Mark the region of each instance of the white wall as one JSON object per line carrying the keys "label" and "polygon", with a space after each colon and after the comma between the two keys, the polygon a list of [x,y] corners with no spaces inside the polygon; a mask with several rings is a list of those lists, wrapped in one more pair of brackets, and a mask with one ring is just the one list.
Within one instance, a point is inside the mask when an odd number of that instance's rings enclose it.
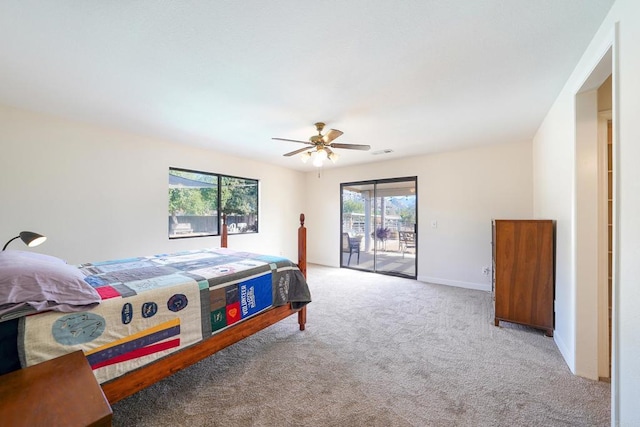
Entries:
{"label": "white wall", "polygon": [[[246,177],[260,180],[259,234],[229,236],[229,248],[281,255],[297,260],[297,231],[299,214],[303,211],[303,173],[205,150],[24,111],[0,105],[0,185],[1,203],[0,240],[2,244],[25,229],[47,235],[48,241],[33,250],[61,257],[72,263],[77,263],[190,249],[219,246],[219,237],[212,237],[168,240],[168,170],[171,166]],[[20,240],[11,243],[10,249],[27,250]]]}
{"label": "white wall", "polygon": [[637,404],[640,387],[640,311],[637,306],[640,301],[640,220],[640,169],[637,165],[640,154],[640,78],[640,3],[635,0],[617,0],[552,107],[534,139],[534,209],[536,215],[557,217],[556,294],[556,340],[572,370],[582,365],[581,358],[593,356],[584,352],[582,338],[576,325],[580,325],[586,315],[579,306],[582,282],[576,281],[577,249],[578,241],[573,233],[577,225],[575,207],[580,195],[576,191],[583,185],[575,181],[585,179],[575,172],[580,157],[576,154],[576,96],[585,81],[592,73],[607,49],[613,44],[613,110],[615,159],[614,220],[614,329],[612,388],[612,425],[640,426],[640,408]]}
{"label": "white wall", "polygon": [[[310,246],[308,252],[309,262],[339,267],[340,257],[340,229],[339,216],[341,183],[363,180],[418,176],[418,280],[490,290],[490,277],[482,276],[482,267],[491,265],[491,218],[529,218],[532,214],[532,160],[530,143],[512,143],[452,152],[345,168],[331,168],[306,174],[307,194],[306,210]],[[431,220],[436,220],[439,226],[435,229],[430,227]]]}

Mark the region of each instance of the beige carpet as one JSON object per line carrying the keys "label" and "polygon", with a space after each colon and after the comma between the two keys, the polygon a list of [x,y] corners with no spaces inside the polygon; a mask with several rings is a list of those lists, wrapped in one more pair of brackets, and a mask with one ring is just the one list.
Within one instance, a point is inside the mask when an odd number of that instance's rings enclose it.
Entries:
{"label": "beige carpet", "polygon": [[311,265],[308,274],[313,300],[309,307],[307,330],[301,333],[293,316],[113,406],[115,426],[484,426],[605,426],[610,424],[610,384],[591,381],[571,375],[552,338],[538,331],[513,325],[497,328],[493,324],[491,295],[485,292],[428,284],[406,279]]}

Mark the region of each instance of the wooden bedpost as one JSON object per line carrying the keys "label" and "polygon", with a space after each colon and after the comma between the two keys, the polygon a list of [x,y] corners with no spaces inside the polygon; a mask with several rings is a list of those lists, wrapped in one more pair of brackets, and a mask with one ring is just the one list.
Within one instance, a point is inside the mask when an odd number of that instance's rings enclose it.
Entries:
{"label": "wooden bedpost", "polygon": [[[306,242],[307,244],[306,235],[306,228],[304,225],[305,220],[305,216],[302,212],[300,215],[300,226],[298,230],[298,266],[303,275],[307,278]],[[306,318],[306,305],[298,312],[298,320],[299,326],[301,331],[305,330]]]}
{"label": "wooden bedpost", "polygon": [[221,242],[220,246],[224,248],[228,248],[228,228],[226,218],[226,214],[223,213],[222,218],[222,225]]}
{"label": "wooden bedpost", "polygon": [[301,271],[305,277],[307,276],[306,265],[306,228],[304,225],[305,220],[305,216],[302,212],[300,215],[300,226],[298,230],[298,266]]}

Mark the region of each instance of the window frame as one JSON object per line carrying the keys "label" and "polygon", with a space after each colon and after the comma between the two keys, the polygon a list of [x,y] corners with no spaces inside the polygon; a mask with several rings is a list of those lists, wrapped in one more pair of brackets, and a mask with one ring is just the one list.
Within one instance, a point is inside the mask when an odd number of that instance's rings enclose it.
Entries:
{"label": "window frame", "polygon": [[[187,234],[181,235],[171,234],[171,226],[168,230],[168,236],[169,240],[186,239],[191,238],[220,236],[222,228],[222,220],[225,208],[222,204],[222,196],[223,182],[225,178],[237,180],[249,181],[255,183],[255,212],[251,212],[249,215],[255,215],[255,222],[246,229],[242,231],[233,232],[229,231],[228,235],[249,234],[255,234],[259,233],[259,207],[260,193],[259,188],[260,184],[258,179],[229,175],[184,168],[169,166],[169,176],[171,176],[171,171],[175,171],[205,175],[210,176],[215,178],[215,184],[217,193],[215,198],[217,206],[216,212],[217,228],[216,232],[204,234]],[[171,212],[169,211],[169,218],[171,218]],[[227,225],[229,219],[227,214]],[[256,228],[254,230],[248,228]]]}

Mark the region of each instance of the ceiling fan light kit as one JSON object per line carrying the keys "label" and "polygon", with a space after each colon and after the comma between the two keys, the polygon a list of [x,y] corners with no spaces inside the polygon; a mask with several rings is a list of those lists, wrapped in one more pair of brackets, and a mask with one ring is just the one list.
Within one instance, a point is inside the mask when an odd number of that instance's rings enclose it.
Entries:
{"label": "ceiling fan light kit", "polygon": [[322,167],[324,160],[329,159],[335,164],[340,156],[332,150],[333,148],[346,149],[353,149],[365,151],[370,149],[370,145],[339,143],[333,143],[334,140],[343,134],[341,130],[331,129],[325,134],[322,134],[325,124],[321,121],[314,124],[319,135],[310,136],[309,141],[296,140],[281,138],[271,138],[274,140],[293,142],[305,144],[314,146],[312,148],[306,147],[284,154],[284,156],[289,157],[297,154],[302,153],[301,159],[304,164],[310,159],[313,158],[312,164],[317,167]]}
{"label": "ceiling fan light kit", "polygon": [[320,151],[315,151],[311,152],[312,164],[313,166],[318,167],[318,168],[323,166],[324,162],[327,158],[327,153],[322,150]]}
{"label": "ceiling fan light kit", "polygon": [[312,152],[308,151],[302,154],[301,159],[303,163],[307,163],[307,162],[312,156]]}

